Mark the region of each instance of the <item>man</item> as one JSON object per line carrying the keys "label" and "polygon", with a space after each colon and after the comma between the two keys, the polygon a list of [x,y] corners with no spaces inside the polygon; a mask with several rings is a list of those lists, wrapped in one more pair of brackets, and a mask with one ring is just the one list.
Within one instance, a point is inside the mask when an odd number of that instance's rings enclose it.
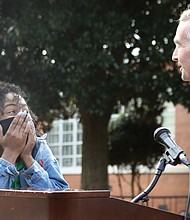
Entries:
{"label": "man", "polygon": [[181,73],[181,76],[182,80],[186,81],[190,81],[190,9],[186,9],[188,10],[183,11],[179,19],[179,23],[177,28],[175,37],[174,38],[174,42],[176,46],[174,51],[172,55],[172,60],[176,62],[177,62],[178,65]]}
{"label": "man", "polygon": [[[0,81],[0,146],[1,150],[0,165],[0,188],[5,189],[23,189],[46,190],[57,190],[68,189],[68,184],[64,179],[59,167],[57,161],[43,137],[37,137],[35,126],[35,118],[33,113],[27,104],[27,95],[16,85]],[[8,127],[7,122],[11,124]],[[7,125],[6,131],[5,130],[5,125]]]}

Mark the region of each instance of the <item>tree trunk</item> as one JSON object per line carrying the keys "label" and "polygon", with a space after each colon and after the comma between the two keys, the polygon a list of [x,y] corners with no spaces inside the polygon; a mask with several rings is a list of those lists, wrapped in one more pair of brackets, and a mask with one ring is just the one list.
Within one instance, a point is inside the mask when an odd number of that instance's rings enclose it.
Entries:
{"label": "tree trunk", "polygon": [[135,194],[135,175],[132,171],[131,173],[131,197],[134,198]]}
{"label": "tree trunk", "polygon": [[135,195],[135,186],[136,172],[136,164],[132,164],[134,165],[131,165],[131,193],[132,199]]}
{"label": "tree trunk", "polygon": [[108,162],[108,125],[111,113],[104,116],[92,115],[80,110],[83,127],[83,136],[82,159],[82,168],[81,189],[109,189],[108,184],[108,176],[107,172]]}
{"label": "tree trunk", "polygon": [[117,174],[116,175],[118,180],[118,184],[120,193],[120,198],[124,199],[123,192],[123,190],[121,182],[121,176],[124,175],[119,173]]}

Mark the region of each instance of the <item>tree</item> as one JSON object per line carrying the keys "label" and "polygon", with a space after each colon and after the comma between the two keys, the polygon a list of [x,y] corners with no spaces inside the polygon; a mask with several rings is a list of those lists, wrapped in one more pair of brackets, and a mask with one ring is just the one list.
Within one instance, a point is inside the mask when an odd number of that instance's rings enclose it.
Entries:
{"label": "tree", "polygon": [[17,83],[30,93],[31,104],[34,110],[39,116],[39,120],[45,121],[49,126],[55,117],[65,117],[68,109],[78,109],[83,126],[82,189],[104,189],[108,187],[107,168],[108,161],[107,130],[110,117],[118,100],[127,105],[132,98],[139,98],[150,106],[151,100],[157,100],[161,113],[163,109],[162,105],[166,99],[176,103],[180,102],[190,106],[187,96],[189,89],[187,85],[182,83],[171,60],[171,54],[173,46],[173,36],[176,25],[174,21],[180,9],[186,7],[187,2],[164,0],[166,1],[138,1],[126,0],[109,1],[91,0],[90,2],[83,0],[78,1],[74,0],[24,0],[1,0],[1,21],[0,25],[2,31],[0,39],[1,52],[0,63],[0,73],[1,79]]}
{"label": "tree", "polygon": [[[119,118],[111,122],[109,130],[109,165],[117,165],[119,173],[124,167],[130,167],[131,173],[131,196],[134,197],[135,195],[135,183],[137,183],[138,188],[139,192],[143,191],[140,185],[140,168],[142,165],[148,167],[149,169],[153,168],[158,159],[164,151],[164,148],[158,144],[153,140],[153,131],[161,125],[161,122],[155,118],[154,120],[149,120],[147,113],[147,121],[145,117],[140,118],[135,116],[137,114],[133,114],[127,113],[129,114],[121,114]],[[145,111],[149,112],[147,109]]]}

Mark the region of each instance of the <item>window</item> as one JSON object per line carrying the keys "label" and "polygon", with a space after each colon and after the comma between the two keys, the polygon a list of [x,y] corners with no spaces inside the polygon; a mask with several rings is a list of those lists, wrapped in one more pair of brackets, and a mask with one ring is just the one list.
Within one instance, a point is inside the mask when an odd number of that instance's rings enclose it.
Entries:
{"label": "window", "polygon": [[47,140],[50,147],[53,153],[58,160],[61,168],[62,168],[64,174],[65,173],[79,173],[81,172],[82,148],[82,126],[78,119],[70,119],[66,120],[55,120],[53,123],[52,128],[48,135]]}
{"label": "window", "polygon": [[167,127],[171,132],[172,137],[175,138],[175,105],[174,107],[173,103],[169,102],[166,102],[165,105],[165,109],[162,114],[163,120],[162,126],[165,127]]}

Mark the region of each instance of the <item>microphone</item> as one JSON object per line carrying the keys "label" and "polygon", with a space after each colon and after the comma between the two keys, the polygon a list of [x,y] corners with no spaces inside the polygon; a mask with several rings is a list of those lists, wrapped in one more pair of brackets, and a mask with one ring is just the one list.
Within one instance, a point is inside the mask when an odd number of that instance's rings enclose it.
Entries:
{"label": "microphone", "polygon": [[158,143],[166,147],[168,150],[165,152],[167,156],[168,156],[170,160],[172,165],[177,165],[178,163],[182,163],[189,167],[190,163],[187,158],[183,150],[177,145],[173,139],[172,139],[170,130],[165,127],[158,127],[154,132],[153,137],[154,135],[154,140]]}

